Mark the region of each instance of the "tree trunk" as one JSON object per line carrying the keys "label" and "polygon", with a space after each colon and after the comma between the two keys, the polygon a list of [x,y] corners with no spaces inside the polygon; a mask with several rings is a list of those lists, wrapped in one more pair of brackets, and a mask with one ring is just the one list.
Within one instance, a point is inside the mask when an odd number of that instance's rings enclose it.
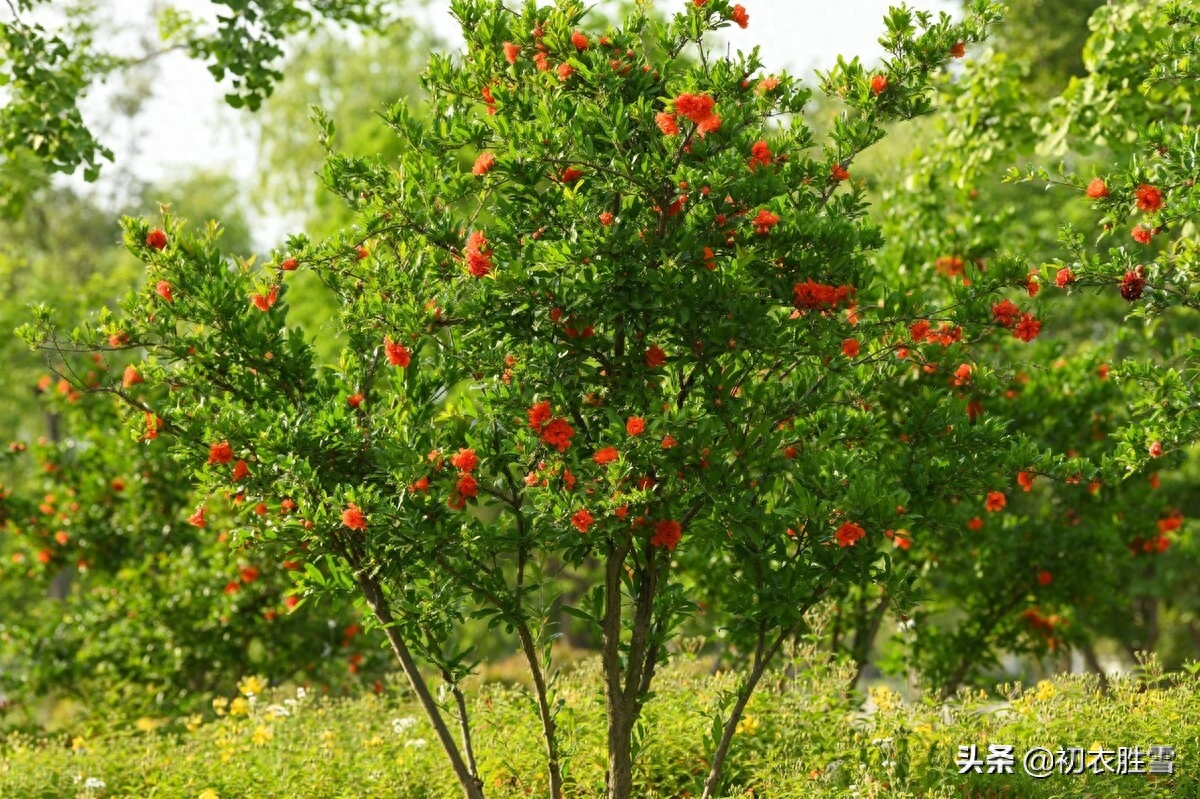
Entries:
{"label": "tree trunk", "polygon": [[413,690],[432,725],[467,799],[485,799],[482,789],[482,781],[466,763],[412,655],[398,629],[381,587],[376,579],[360,571],[355,577],[370,608],[382,627]]}

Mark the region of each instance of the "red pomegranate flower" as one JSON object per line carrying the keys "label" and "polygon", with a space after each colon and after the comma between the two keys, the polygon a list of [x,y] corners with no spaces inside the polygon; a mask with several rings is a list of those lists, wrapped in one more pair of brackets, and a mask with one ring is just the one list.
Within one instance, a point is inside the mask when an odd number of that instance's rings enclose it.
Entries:
{"label": "red pomegranate flower", "polygon": [[344,510],[341,517],[342,523],[345,527],[351,530],[364,531],[367,527],[367,520],[365,516],[355,503],[349,503]]}
{"label": "red pomegranate flower", "polygon": [[167,244],[167,237],[165,233],[162,229],[157,228],[152,230],[147,234],[145,239],[147,246],[160,251],[164,249]]}
{"label": "red pomegranate flower", "polygon": [[665,548],[672,552],[682,538],[682,528],[679,522],[672,520],[661,520],[655,523],[654,532],[650,540],[651,545],[657,548]]}

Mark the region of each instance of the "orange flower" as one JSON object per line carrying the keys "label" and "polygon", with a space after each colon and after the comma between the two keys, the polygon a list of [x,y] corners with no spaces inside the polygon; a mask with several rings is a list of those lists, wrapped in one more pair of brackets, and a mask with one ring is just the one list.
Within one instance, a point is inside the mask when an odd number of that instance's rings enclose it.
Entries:
{"label": "orange flower", "polygon": [[769,234],[771,230],[780,220],[779,216],[765,209],[759,211],[753,222],[756,233],[761,236],[765,236]]}
{"label": "orange flower", "polygon": [[495,162],[495,158],[493,154],[489,152],[483,152],[477,158],[473,165],[472,172],[473,176],[483,176],[491,169]]}
{"label": "orange flower", "polygon": [[467,473],[473,472],[479,464],[479,460],[474,450],[470,449],[464,448],[451,457],[451,464],[456,468]]}
{"label": "orange flower", "polygon": [[966,524],[971,531],[977,532],[984,527],[984,521],[980,516],[975,516]]}
{"label": "orange flower", "polygon": [[245,460],[239,459],[235,464],[232,472],[231,479],[233,482],[237,482],[247,477],[250,473]]}
{"label": "orange flower", "polygon": [[464,246],[463,253],[470,274],[477,278],[482,278],[491,272],[493,268],[492,258],[492,250],[488,248],[488,241],[483,232],[477,230],[472,233]]}
{"label": "orange flower", "polygon": [[632,416],[627,419],[626,426],[627,433],[632,436],[636,436],[642,433],[645,428],[645,420],[640,417]]}
{"label": "orange flower", "polygon": [[765,93],[775,90],[779,85],[779,80],[773,76],[769,76],[760,81],[757,87],[759,91]]}
{"label": "orange flower", "polygon": [[672,520],[661,520],[655,523],[653,535],[650,540],[651,545],[658,548],[665,548],[672,552],[682,538],[682,528],[679,522]]}
{"label": "orange flower", "polygon": [[1109,196],[1109,191],[1104,180],[1098,177],[1091,180],[1086,189],[1086,195],[1092,199],[1100,199]]}
{"label": "orange flower", "polygon": [[888,79],[886,75],[882,74],[877,74],[872,77],[870,85],[872,94],[878,96],[888,89]]}
{"label": "orange flower", "polygon": [[759,140],[752,145],[751,150],[751,158],[749,162],[750,171],[754,171],[758,165],[769,166],[772,162],[773,158],[769,148],[769,143],[764,140]]}
{"label": "orange flower", "polygon": [[575,49],[582,51],[587,49],[589,44],[587,36],[578,31],[572,32],[571,41]]}
{"label": "orange flower", "polygon": [[961,41],[958,41],[950,48],[949,53],[953,58],[962,58],[965,54],[965,43]]}
{"label": "orange flower", "polygon": [[295,271],[298,266],[298,261],[294,258],[288,258],[280,264],[280,269],[284,271]]}
{"label": "orange flower", "polygon": [[1149,184],[1140,184],[1135,191],[1135,198],[1138,209],[1144,213],[1153,213],[1158,211],[1163,205],[1163,196],[1161,190]]}
{"label": "orange flower", "polygon": [[990,512],[997,512],[1003,509],[1006,505],[1006,497],[1002,492],[996,491],[992,491],[987,494],[985,505],[986,510]]}
{"label": "orange flower", "polygon": [[835,163],[831,168],[831,179],[835,182],[841,182],[850,178],[848,171],[839,163]]}
{"label": "orange flower", "polygon": [[609,226],[614,222],[614,217],[612,213],[608,211],[604,211],[599,214],[599,220],[602,226]]}
{"label": "orange flower", "polygon": [[707,94],[696,95],[688,93],[682,93],[674,101],[675,111],[698,125],[713,114],[715,106],[715,100]]}
{"label": "orange flower", "polygon": [[527,412],[529,424],[531,428],[540,433],[553,416],[550,401],[542,401],[537,403],[531,408]]}
{"label": "orange flower", "polygon": [[367,520],[365,516],[355,503],[349,503],[344,510],[341,517],[343,525],[348,529],[361,531],[367,529]]}
{"label": "orange flower", "polygon": [[860,525],[850,522],[846,522],[839,527],[835,534],[836,539],[840,547],[846,547],[851,546],[866,535],[865,531]]}
{"label": "orange flower", "polygon": [[252,295],[251,300],[252,304],[259,310],[263,312],[267,312],[273,307],[277,300],[279,290],[277,286],[271,286],[266,294],[258,293]]}
{"label": "orange flower", "polygon": [[743,29],[747,28],[749,19],[749,16],[745,9],[742,5],[738,4],[733,6],[730,17],[731,20]]}
{"label": "orange flower", "polygon": [[124,370],[122,383],[123,387],[127,389],[136,384],[142,383],[143,379],[135,367],[129,364]]}
{"label": "orange flower", "polygon": [[1047,570],[1041,570],[1036,577],[1040,586],[1049,586],[1053,581],[1053,576],[1051,572]]}
{"label": "orange flower", "polygon": [[617,449],[610,446],[597,451],[592,456],[595,463],[602,466],[617,460],[619,457],[619,453]]}
{"label": "orange flower", "polygon": [[520,50],[519,46],[510,42],[503,42],[503,50],[506,61],[510,64],[515,64],[517,60]]}
{"label": "orange flower", "polygon": [[226,440],[222,442],[210,445],[210,454],[207,463],[209,465],[215,465],[228,463],[232,461],[233,457],[233,452],[231,446]]}
{"label": "orange flower", "polygon": [[860,345],[858,341],[852,338],[846,338],[842,344],[842,351],[845,356],[852,358],[857,356],[860,351]]}
{"label": "orange flower", "polygon": [[571,516],[570,522],[582,533],[586,533],[590,527],[594,522],[594,517],[585,509],[581,509]]}
{"label": "orange flower", "polygon": [[478,484],[474,477],[469,474],[465,473],[461,475],[456,483],[455,490],[460,497],[476,497],[478,494]]}
{"label": "orange flower", "polygon": [[172,302],[173,300],[172,286],[167,280],[160,280],[156,286],[156,292],[161,298],[167,302]]}
{"label": "orange flower", "polygon": [[566,451],[570,445],[570,439],[574,434],[574,430],[568,422],[561,418],[555,418],[548,423],[541,432],[541,438],[547,444],[554,447],[561,453]]}
{"label": "orange flower", "polygon": [[651,344],[645,354],[645,360],[647,365],[652,368],[658,368],[665,364],[666,360],[665,352],[655,344]]}
{"label": "orange flower", "polygon": [[407,368],[411,362],[411,352],[402,344],[392,341],[389,337],[385,339],[385,349],[386,355],[390,364],[402,368]]}
{"label": "orange flower", "polygon": [[205,512],[206,510],[204,506],[201,506],[187,519],[188,523],[199,528],[204,528],[206,524]]}
{"label": "orange flower", "polygon": [[1031,472],[1025,471],[1020,471],[1017,476],[1017,482],[1026,492],[1030,492],[1032,490],[1034,482],[1034,476]]}

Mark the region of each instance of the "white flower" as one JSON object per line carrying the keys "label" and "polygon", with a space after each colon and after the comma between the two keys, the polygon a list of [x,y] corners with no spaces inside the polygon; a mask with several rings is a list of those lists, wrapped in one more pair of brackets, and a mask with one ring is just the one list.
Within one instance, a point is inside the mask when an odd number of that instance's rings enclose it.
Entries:
{"label": "white flower", "polygon": [[902,633],[911,630],[915,625],[915,621],[910,618],[902,621],[897,625],[898,631]]}
{"label": "white flower", "polygon": [[296,689],[296,697],[301,700],[307,697],[307,692],[305,687],[301,686]]}
{"label": "white flower", "polygon": [[418,723],[415,717],[410,716],[406,717],[392,719],[393,730],[396,735],[403,735]]}
{"label": "white flower", "polygon": [[266,714],[276,718],[288,717],[291,713],[284,706],[276,704],[268,706],[264,711]]}
{"label": "white flower", "polygon": [[427,741],[421,737],[416,739],[412,739],[406,742],[405,747],[419,748],[423,747],[427,745]]}
{"label": "white flower", "polygon": [[84,782],[84,786],[85,790],[102,790],[106,788],[106,783],[100,778],[89,777]]}

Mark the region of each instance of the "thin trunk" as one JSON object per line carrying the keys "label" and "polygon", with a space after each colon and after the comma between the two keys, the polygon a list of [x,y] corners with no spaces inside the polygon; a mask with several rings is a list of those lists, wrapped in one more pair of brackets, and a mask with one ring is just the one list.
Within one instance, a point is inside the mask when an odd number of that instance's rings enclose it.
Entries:
{"label": "thin trunk", "polygon": [[856,632],[853,655],[855,664],[855,671],[850,686],[851,690],[857,687],[870,656],[871,648],[880,628],[889,604],[890,598],[886,592],[872,612],[870,623],[865,629],[861,628]]}
{"label": "thin trunk", "polygon": [[724,726],[722,737],[714,753],[710,771],[705,781],[702,799],[712,799],[719,785],[723,772],[723,765],[727,757],[736,730],[746,706],[766,669],[787,636],[791,634],[791,630],[785,630],[778,635],[770,646],[764,651],[760,650],[754,666],[746,682],[739,691],[737,700]]}
{"label": "thin trunk", "polygon": [[605,566],[605,611],[601,623],[603,637],[602,664],[604,673],[607,726],[608,769],[606,775],[606,799],[629,799],[632,795],[632,743],[633,713],[625,698],[623,689],[620,650],[622,627],[622,577],[629,548],[627,542],[610,551]]}
{"label": "thin trunk", "polygon": [[562,799],[563,791],[563,781],[556,732],[556,724],[549,702],[547,687],[532,635],[527,625],[523,621],[516,626],[526,660],[533,680],[546,749],[550,794],[551,799]]}
{"label": "thin trunk", "polygon": [[482,784],[478,774],[478,768],[474,754],[469,721],[469,716],[465,697],[458,683],[448,681],[458,709],[461,741],[463,751],[469,773],[476,783]]}
{"label": "thin trunk", "polygon": [[357,576],[357,581],[370,608],[382,627],[413,690],[432,725],[467,799],[483,799],[482,782],[464,760],[454,739],[411,653],[399,632],[380,585],[376,579],[361,572]]}

